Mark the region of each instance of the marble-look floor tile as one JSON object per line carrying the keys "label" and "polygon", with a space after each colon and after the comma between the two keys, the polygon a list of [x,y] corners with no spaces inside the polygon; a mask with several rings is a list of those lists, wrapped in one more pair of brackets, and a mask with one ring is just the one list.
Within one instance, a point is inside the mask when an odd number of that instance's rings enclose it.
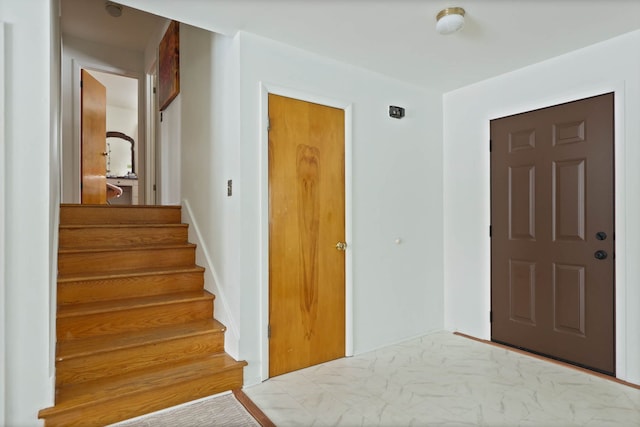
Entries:
{"label": "marble-look floor tile", "polygon": [[276,377],[244,390],[254,402],[279,426],[541,426],[640,426],[640,390],[636,389],[569,368],[445,332],[437,332],[420,338],[353,357],[341,359]]}

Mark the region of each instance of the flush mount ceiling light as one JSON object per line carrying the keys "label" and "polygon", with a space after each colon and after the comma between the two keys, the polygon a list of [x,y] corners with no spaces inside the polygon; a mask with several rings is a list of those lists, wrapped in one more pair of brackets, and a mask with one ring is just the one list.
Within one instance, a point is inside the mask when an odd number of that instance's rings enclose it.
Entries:
{"label": "flush mount ceiling light", "polygon": [[121,5],[111,2],[107,1],[105,4],[105,9],[110,16],[115,17],[119,17],[122,15],[122,11],[123,7]]}
{"label": "flush mount ceiling light", "polygon": [[436,30],[439,34],[446,35],[454,33],[460,30],[464,25],[464,20],[465,10],[460,7],[454,7],[441,10],[436,17],[437,21]]}

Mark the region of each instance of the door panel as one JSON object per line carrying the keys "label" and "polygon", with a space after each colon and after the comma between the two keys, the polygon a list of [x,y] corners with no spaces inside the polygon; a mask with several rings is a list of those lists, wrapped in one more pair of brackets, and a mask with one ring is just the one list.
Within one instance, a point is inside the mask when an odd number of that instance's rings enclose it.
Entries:
{"label": "door panel", "polygon": [[554,292],[553,299],[554,313],[554,330],[585,337],[585,293],[586,289],[585,276],[585,267],[581,266],[554,264],[553,286]]}
{"label": "door panel", "polygon": [[586,186],[585,167],[586,159],[575,159],[564,161],[553,162],[553,205],[552,228],[555,241],[585,241],[585,207],[586,197],[585,190]]}
{"label": "door panel", "polygon": [[[491,121],[492,151],[491,155],[492,219],[492,339],[611,374],[615,373],[614,266],[613,93]],[[597,232],[605,232],[607,237],[602,240],[597,237]],[[595,258],[598,251],[607,252],[606,257]]]}
{"label": "door panel", "polygon": [[510,301],[510,320],[516,322],[527,323],[533,325],[536,323],[535,316],[536,311],[535,302],[536,268],[536,264],[531,262],[509,259],[510,271],[509,283]]}
{"label": "door panel", "polygon": [[520,239],[531,240],[535,239],[535,167],[532,165],[524,165],[510,168],[509,167],[510,198],[510,210],[509,214],[510,234],[511,239]]}
{"label": "door panel", "polygon": [[269,312],[270,332],[270,377],[345,356],[345,252],[336,249],[336,243],[345,239],[344,162],[344,114],[343,110],[269,94],[269,130],[269,273],[270,293]]}
{"label": "door panel", "polygon": [[84,204],[106,204],[106,88],[85,70],[81,70],[82,81],[81,100],[81,201]]}

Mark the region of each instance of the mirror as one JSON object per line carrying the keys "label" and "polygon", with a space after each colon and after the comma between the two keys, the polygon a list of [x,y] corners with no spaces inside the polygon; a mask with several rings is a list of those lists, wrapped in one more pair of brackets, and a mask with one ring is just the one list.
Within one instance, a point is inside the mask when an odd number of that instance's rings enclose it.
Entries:
{"label": "mirror", "polygon": [[121,132],[110,131],[106,133],[107,155],[107,177],[114,178],[137,178],[134,166],[134,139]]}

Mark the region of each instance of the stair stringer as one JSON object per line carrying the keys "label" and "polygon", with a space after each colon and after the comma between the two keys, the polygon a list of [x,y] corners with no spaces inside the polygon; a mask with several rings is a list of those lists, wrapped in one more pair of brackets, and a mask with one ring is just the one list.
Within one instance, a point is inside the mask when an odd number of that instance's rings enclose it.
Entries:
{"label": "stair stringer", "polygon": [[240,340],[240,333],[228,302],[223,286],[219,286],[222,282],[217,272],[207,247],[206,241],[203,237],[188,200],[183,199],[182,204],[182,222],[189,224],[189,241],[196,244],[196,262],[205,268],[204,277],[204,288],[209,292],[216,295],[216,302],[215,317],[227,327],[225,338],[225,352],[237,360],[240,360],[239,356]]}

